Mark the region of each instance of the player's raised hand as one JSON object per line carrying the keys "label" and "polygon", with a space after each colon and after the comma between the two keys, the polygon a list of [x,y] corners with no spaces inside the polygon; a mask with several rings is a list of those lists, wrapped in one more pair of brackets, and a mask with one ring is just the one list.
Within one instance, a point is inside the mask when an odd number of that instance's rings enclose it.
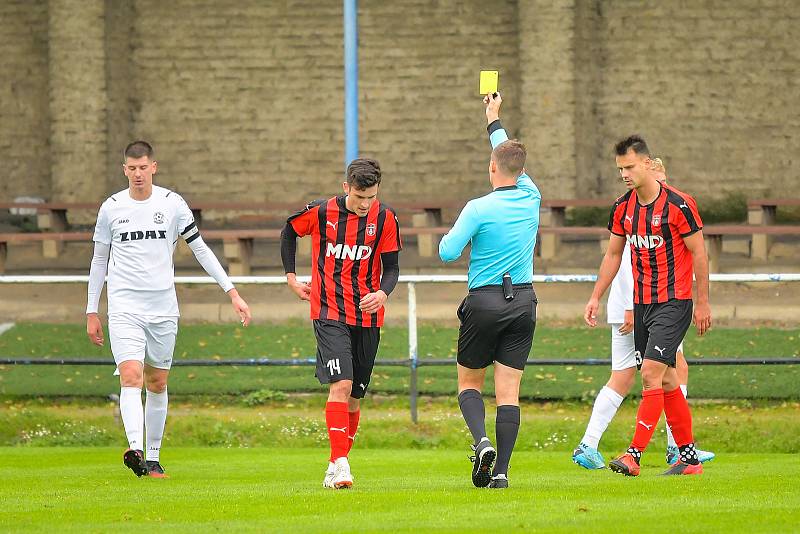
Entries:
{"label": "player's raised hand", "polygon": [[287,282],[291,290],[302,300],[310,301],[311,289],[311,284],[306,282],[300,282],[296,280],[296,275],[293,273],[287,273]]}
{"label": "player's raised hand", "polygon": [[591,327],[597,327],[597,313],[599,306],[599,301],[595,298],[591,298],[588,302],[585,308],[584,319],[587,325]]}
{"label": "player's raised hand", "polygon": [[693,322],[696,326],[698,335],[703,336],[711,327],[712,322],[710,305],[706,302],[699,302],[694,305]]}
{"label": "player's raised hand", "polygon": [[251,313],[248,305],[244,299],[239,296],[238,291],[234,288],[229,291],[232,305],[239,316],[242,325],[246,327],[248,326],[251,320]]}
{"label": "player's raised hand", "polygon": [[87,334],[91,342],[97,346],[103,346],[104,342],[104,337],[102,325],[97,313],[89,313],[87,316]]}
{"label": "player's raised hand", "polygon": [[502,102],[502,99],[499,93],[495,93],[493,94],[487,94],[484,98],[484,104],[486,104],[486,114],[487,120],[489,124],[499,119],[499,109]]}
{"label": "player's raised hand", "polygon": [[385,292],[381,290],[365,295],[360,301],[359,308],[363,313],[375,313],[384,305],[388,298]]}

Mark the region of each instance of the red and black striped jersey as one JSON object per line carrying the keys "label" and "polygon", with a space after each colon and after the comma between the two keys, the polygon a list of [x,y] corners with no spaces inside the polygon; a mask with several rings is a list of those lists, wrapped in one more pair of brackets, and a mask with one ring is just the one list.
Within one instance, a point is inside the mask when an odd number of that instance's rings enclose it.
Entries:
{"label": "red and black striped jersey", "polygon": [[702,223],[695,200],[690,196],[666,184],[662,184],[659,194],[653,202],[647,205],[640,205],[634,189],[617,199],[613,206],[608,227],[612,233],[625,237],[630,247],[634,280],[634,303],[640,304],[661,303],[673,299],[692,299],[693,259],[683,239],[702,229]]}
{"label": "red and black striped jersey", "polygon": [[345,195],[326,200],[316,201],[288,219],[298,236],[312,235],[312,268],[311,319],[326,319],[339,321],[351,325],[369,327],[383,325],[384,307],[374,314],[363,314],[358,307],[363,296],[379,289],[382,270],[380,254],[398,251],[402,248],[399,226],[396,215],[390,207],[377,201],[373,203],[367,215],[362,218],[346,209]]}

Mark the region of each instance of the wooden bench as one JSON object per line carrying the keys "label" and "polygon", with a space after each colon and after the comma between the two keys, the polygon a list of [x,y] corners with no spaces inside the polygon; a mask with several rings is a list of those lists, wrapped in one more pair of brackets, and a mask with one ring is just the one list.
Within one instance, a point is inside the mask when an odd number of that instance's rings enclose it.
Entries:
{"label": "wooden bench", "polygon": [[[543,259],[552,259],[557,255],[562,235],[586,235],[589,230],[573,230],[565,232],[554,231],[541,232],[545,228],[555,228],[564,227],[566,220],[566,208],[583,207],[603,207],[608,208],[609,212],[615,200],[597,199],[543,199],[540,210],[540,232],[542,233],[539,245],[540,254]],[[597,222],[607,223],[607,220]]]}
{"label": "wooden bench", "polygon": [[[221,240],[223,244],[223,256],[228,261],[229,274],[233,276],[247,275],[251,274],[251,262],[253,246],[253,241],[257,239],[278,240],[280,236],[281,230],[275,229],[252,229],[248,230],[206,230],[202,232],[203,240]],[[4,272],[7,258],[9,244],[17,244],[55,240],[61,243],[72,241],[91,242],[94,232],[61,232],[57,233],[43,232],[41,233],[0,233],[0,272]]]}
{"label": "wooden bench", "polygon": [[[0,273],[5,272],[5,264],[7,259],[8,249],[8,244],[15,244],[35,242],[39,242],[43,243],[43,252],[46,257],[51,258],[56,256],[47,254],[49,253],[58,255],[56,251],[60,251],[66,241],[91,241],[93,236],[93,232],[45,232],[43,233],[0,233]],[[52,242],[57,244],[51,247],[47,244]]]}
{"label": "wooden bench", "polygon": [[[758,226],[770,226],[775,224],[777,207],[796,207],[800,206],[800,199],[795,198],[793,199],[757,199],[747,201],[748,219],[748,224]],[[751,243],[751,257],[767,261],[769,250],[772,244],[772,236],[775,234],[761,233],[754,233]]]}
{"label": "wooden bench", "polygon": [[[282,227],[288,216],[302,208],[302,202],[274,202],[254,201],[242,202],[196,201],[187,200],[197,224],[201,227],[204,212],[212,211],[233,212],[256,212],[256,214],[242,216],[241,220],[251,225],[265,224],[277,228]],[[37,225],[40,231],[63,235],[68,229],[67,212],[83,210],[97,213],[101,204],[88,202],[50,202],[40,203],[18,202],[0,202],[0,209],[32,209],[37,213]],[[411,201],[402,201],[389,204],[396,210],[404,228],[409,224],[415,227],[425,227],[442,225],[442,210],[449,208],[461,209],[465,203],[461,201],[443,202]],[[63,250],[64,240],[56,238],[48,239],[43,237],[35,239],[42,242],[43,256],[47,258],[57,258]],[[435,254],[435,238],[431,235],[422,235],[418,244],[421,255],[430,256]],[[310,255],[310,240],[301,240],[297,251],[302,255]]]}
{"label": "wooden bench", "polygon": [[[711,225],[704,227],[703,231],[709,262],[709,272],[719,272],[719,260],[722,249],[722,236],[741,235],[767,235],[771,236],[782,235],[791,235],[800,237],[800,225],[784,225],[762,226],[755,230],[751,225]],[[598,239],[604,252],[608,242],[609,232],[605,227],[596,227],[576,226],[572,227],[556,226],[540,226],[538,242],[542,242],[549,236],[571,236],[588,237]],[[421,235],[430,234],[437,237],[443,235],[449,231],[449,227],[431,227],[427,228],[413,228],[404,230],[403,235]]]}
{"label": "wooden bench", "polygon": [[[99,208],[99,203],[78,203],[56,202],[32,203],[0,202],[0,209],[26,209],[35,210],[38,230],[55,234],[66,234],[68,229],[67,218],[67,212],[71,210],[92,210],[96,212]],[[35,240],[42,241],[42,250],[44,258],[55,258],[62,252],[64,243],[67,239],[54,238],[52,239],[43,238]]]}
{"label": "wooden bench", "polygon": [[711,225],[704,227],[703,232],[706,243],[706,247],[709,260],[709,272],[718,272],[720,255],[722,250],[722,240],[724,235],[742,235],[751,236],[751,258],[764,260],[768,258],[769,247],[763,251],[764,257],[755,254],[754,249],[757,243],[761,246],[768,241],[765,239],[780,235],[791,235],[800,237],[800,225],[763,225],[756,228],[750,225]]}

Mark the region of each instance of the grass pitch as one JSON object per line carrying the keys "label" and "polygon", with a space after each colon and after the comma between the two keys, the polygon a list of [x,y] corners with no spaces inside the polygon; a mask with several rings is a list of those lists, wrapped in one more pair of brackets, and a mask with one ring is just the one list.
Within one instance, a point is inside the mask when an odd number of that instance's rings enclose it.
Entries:
{"label": "grass pitch", "polygon": [[[796,399],[800,396],[800,328],[716,328],[700,339],[691,328],[685,343],[687,357],[694,359],[709,357],[796,357],[798,365],[694,366],[689,376],[692,398],[747,399],[751,398]],[[22,357],[39,359],[104,358],[110,363],[104,366],[48,366],[0,365],[0,396],[24,397],[39,396],[102,397],[118,391],[118,379],[112,376],[113,362],[108,343],[102,348],[95,347],[86,340],[85,325],[21,323],[0,336],[0,357]],[[211,359],[216,360],[251,358],[307,358],[315,356],[315,341],[310,325],[304,324],[258,325],[245,329],[231,325],[181,325],[175,352],[175,360]],[[174,395],[238,394],[266,389],[287,392],[321,391],[312,367],[174,367],[169,389]],[[592,399],[609,377],[609,366],[546,366],[533,364],[528,366],[521,388],[522,397],[532,399]],[[553,327],[538,325],[530,358],[609,358],[609,328],[590,329],[582,326]],[[419,368],[419,393],[431,395],[455,395],[455,362],[457,329],[433,325],[421,325],[419,331],[419,358],[446,358],[453,361],[451,366]],[[369,388],[372,393],[399,394],[407,392],[409,387],[409,368],[380,366],[380,359],[404,359],[407,349],[407,329],[387,326],[382,332],[378,363]],[[493,391],[490,379],[485,392]]]}
{"label": "grass pitch", "polygon": [[0,530],[18,532],[141,532],[145,529],[170,532],[363,531],[430,531],[621,532],[793,532],[800,523],[800,496],[795,487],[800,474],[800,457],[787,454],[723,454],[707,465],[705,475],[692,477],[657,477],[665,467],[661,454],[646,455],[642,475],[634,480],[604,470],[589,472],[574,465],[564,452],[519,452],[512,457],[511,488],[503,492],[471,487],[466,450],[356,450],[350,455],[356,484],[352,491],[323,490],[321,483],[326,461],[326,449],[275,449],[170,448],[161,455],[171,479],[138,479],[121,464],[121,448],[71,448],[1,448]]}

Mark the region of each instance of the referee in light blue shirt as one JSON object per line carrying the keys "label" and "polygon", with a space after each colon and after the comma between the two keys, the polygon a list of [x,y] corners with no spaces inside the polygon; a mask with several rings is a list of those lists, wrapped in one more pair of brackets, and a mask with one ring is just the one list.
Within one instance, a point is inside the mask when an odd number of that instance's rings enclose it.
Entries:
{"label": "referee in light blue shirt", "polygon": [[[459,406],[474,439],[472,481],[476,487],[508,488],[508,467],[520,425],[519,388],[525,364],[532,345],[536,319],[537,298],[532,286],[534,250],[538,228],[541,197],[539,190],[524,170],[526,151],[522,142],[509,139],[499,120],[500,96],[496,93],[485,98],[489,137],[493,148],[488,169],[493,192],[467,203],[450,232],[442,238],[438,253],[445,263],[459,258],[465,246],[471,243],[468,277],[469,293],[456,311],[460,321],[458,345],[458,374]],[[485,433],[485,405],[481,393],[487,366],[492,364],[494,368],[496,399],[496,450]]]}

